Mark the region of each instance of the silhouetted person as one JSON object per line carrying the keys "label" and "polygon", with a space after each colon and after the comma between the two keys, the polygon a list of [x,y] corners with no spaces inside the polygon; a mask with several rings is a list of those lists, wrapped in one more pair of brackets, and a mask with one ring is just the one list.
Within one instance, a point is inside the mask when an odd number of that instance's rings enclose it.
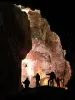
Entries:
{"label": "silhouetted person", "polygon": [[58,77],[56,80],[57,83],[57,87],[60,87],[60,79]]}
{"label": "silhouetted person", "polygon": [[53,72],[50,73],[45,75],[49,75],[50,77],[48,81],[48,87],[50,83],[50,86],[54,86],[54,79],[56,79],[55,73]]}
{"label": "silhouetted person", "polygon": [[36,77],[36,87],[39,87],[41,85],[39,83],[40,79],[40,75],[37,73],[35,77]]}
{"label": "silhouetted person", "polygon": [[26,80],[22,83],[25,84],[25,88],[28,89],[29,87],[30,82],[28,78],[26,78]]}

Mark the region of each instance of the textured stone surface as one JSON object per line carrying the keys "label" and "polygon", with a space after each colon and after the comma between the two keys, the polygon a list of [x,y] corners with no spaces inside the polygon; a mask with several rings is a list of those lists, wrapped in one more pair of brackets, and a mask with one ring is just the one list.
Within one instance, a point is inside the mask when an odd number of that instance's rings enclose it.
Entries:
{"label": "textured stone surface", "polygon": [[8,3],[0,3],[0,19],[1,17],[0,24],[0,59],[1,57],[0,64],[0,92],[1,94],[5,94],[14,92],[18,92],[20,87],[21,81],[21,60],[24,58],[31,48],[31,38],[30,33],[31,35],[30,28],[30,27],[28,19],[27,14],[25,14],[18,8],[12,4]]}
{"label": "textured stone surface", "polygon": [[[71,67],[69,62],[65,60],[65,57],[66,51],[62,49],[62,47],[61,42],[59,37],[56,33],[51,31],[50,26],[47,21],[46,19],[42,18],[42,17],[39,10],[35,10],[33,11],[29,9],[25,8],[27,9],[23,9],[28,13],[28,18],[30,22],[31,31],[32,35],[32,47],[31,51],[27,54],[26,59],[23,60],[22,65],[22,82],[26,77],[30,77],[29,78],[31,82],[30,86],[33,87],[35,86],[34,80],[33,76],[35,76],[37,72],[39,73],[41,77],[41,81],[45,79],[49,80],[48,79],[48,75],[47,77],[46,73],[50,73],[50,72],[54,71],[56,75],[56,77],[59,77],[60,79],[64,79],[64,84],[66,85],[68,82],[71,76]],[[25,67],[25,64],[27,64],[27,67]],[[43,83],[41,82],[42,84],[40,85],[43,85]]]}

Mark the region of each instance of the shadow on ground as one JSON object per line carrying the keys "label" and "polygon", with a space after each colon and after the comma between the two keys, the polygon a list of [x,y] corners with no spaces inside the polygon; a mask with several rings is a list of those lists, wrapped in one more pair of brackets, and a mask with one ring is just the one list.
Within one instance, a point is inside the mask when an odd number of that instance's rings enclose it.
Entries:
{"label": "shadow on ground", "polygon": [[70,99],[73,100],[74,99],[74,95],[72,93],[69,89],[67,90],[66,90],[62,88],[51,87],[45,86],[41,86],[43,87],[33,88],[34,89],[30,88],[27,90],[25,89],[21,90],[21,92],[20,93],[8,96],[6,99],[13,100],[19,100],[17,99],[22,100],[26,100],[30,99],[33,100],[31,99],[36,100],[41,100],[39,99],[46,100],[52,100],[50,99],[55,100],[55,99],[58,100],[66,100]]}

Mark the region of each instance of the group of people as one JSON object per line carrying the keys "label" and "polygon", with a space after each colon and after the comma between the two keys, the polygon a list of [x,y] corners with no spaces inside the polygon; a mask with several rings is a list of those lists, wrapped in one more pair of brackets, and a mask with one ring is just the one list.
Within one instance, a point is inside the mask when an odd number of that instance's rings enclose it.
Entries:
{"label": "group of people", "polygon": [[[33,77],[36,78],[36,87],[39,87],[40,85],[39,81],[40,83],[40,76],[37,72],[36,76]],[[22,83],[24,84],[26,89],[29,88],[30,80],[29,82],[28,76],[25,81]]]}
{"label": "group of people", "polygon": [[[45,74],[50,76],[48,82],[48,86],[54,86],[54,79],[56,81],[57,87],[60,87],[60,81],[62,81],[58,78],[56,78],[56,76],[54,72],[52,72],[48,74]],[[34,75],[35,79],[36,77],[36,87],[39,87],[40,85],[40,76],[38,72],[35,77]],[[28,76],[25,81],[23,83],[25,86],[25,88],[29,88],[30,80],[29,82]]]}

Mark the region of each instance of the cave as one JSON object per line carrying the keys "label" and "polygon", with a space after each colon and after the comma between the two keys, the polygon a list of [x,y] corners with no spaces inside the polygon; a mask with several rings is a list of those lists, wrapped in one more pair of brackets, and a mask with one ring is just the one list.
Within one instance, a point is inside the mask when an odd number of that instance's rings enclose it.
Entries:
{"label": "cave", "polygon": [[[49,76],[45,74],[47,74],[53,72],[55,73],[57,79],[58,77],[61,80],[63,80],[65,87],[69,81],[71,77],[71,67],[70,62],[66,60],[65,56],[66,54],[66,50],[63,49],[62,46],[60,38],[56,33],[52,31],[48,22],[45,18],[42,17],[41,12],[41,11],[37,9],[33,10],[30,8],[25,8],[20,6],[21,9],[23,13],[27,13],[29,22],[30,22],[31,35],[32,43],[32,49],[30,51],[22,61],[21,66],[21,82],[23,86],[23,81],[28,77],[30,81],[30,87],[33,88],[36,86],[36,81],[34,77],[38,72],[39,74],[41,79],[40,80],[40,85],[43,86],[48,84],[48,82]],[[55,85],[56,87],[56,82]]]}

